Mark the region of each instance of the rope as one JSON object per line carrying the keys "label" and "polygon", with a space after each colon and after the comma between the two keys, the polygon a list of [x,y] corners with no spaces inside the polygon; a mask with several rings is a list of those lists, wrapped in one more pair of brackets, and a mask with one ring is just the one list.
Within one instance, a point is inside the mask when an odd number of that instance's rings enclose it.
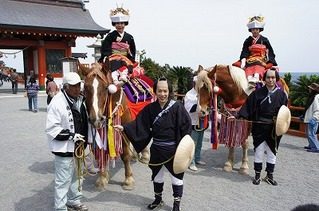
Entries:
{"label": "rope", "polygon": [[[85,155],[85,148],[84,146],[85,142],[81,141],[80,142],[75,149],[74,154],[75,159],[77,167],[77,172],[78,186],[78,190],[81,191],[81,178],[88,175],[93,176],[95,175],[93,174],[91,174],[88,169],[87,165],[85,161],[85,158],[90,155],[93,155],[92,149],[90,146],[90,151],[88,155]],[[83,170],[82,167],[82,163],[83,165]]]}
{"label": "rope", "polygon": [[[160,166],[165,164],[169,162],[173,159],[175,155],[173,155],[173,156],[169,158],[170,159],[164,161],[160,163],[149,163],[149,162],[147,163],[141,160],[139,157],[137,158],[140,163],[151,166]],[[128,137],[126,135],[123,131],[120,131],[120,133],[124,141],[128,146],[130,145]],[[132,152],[130,153],[134,153],[132,149],[130,147],[129,150]]]}
{"label": "rope", "polygon": [[[233,118],[233,121],[239,121],[237,122],[244,121],[245,121],[249,123],[253,123],[264,124],[273,124],[273,122],[270,123],[269,121],[269,123],[261,121],[249,120],[243,119],[239,119]],[[229,117],[229,116],[223,113],[220,113],[222,116]],[[232,114],[231,116],[233,116]]]}

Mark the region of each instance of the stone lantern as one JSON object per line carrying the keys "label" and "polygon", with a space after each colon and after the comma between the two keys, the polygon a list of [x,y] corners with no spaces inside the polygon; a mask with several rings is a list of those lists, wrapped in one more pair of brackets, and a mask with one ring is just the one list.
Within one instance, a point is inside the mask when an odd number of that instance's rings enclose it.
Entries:
{"label": "stone lantern", "polygon": [[94,54],[91,55],[94,57],[96,63],[100,58],[101,56],[101,46],[102,38],[100,34],[98,34],[96,38],[96,41],[91,45],[86,46],[89,48],[94,48]]}
{"label": "stone lantern", "polygon": [[63,75],[64,75],[69,72],[77,72],[77,59],[75,58],[70,57],[66,57],[61,59],[62,65]]}

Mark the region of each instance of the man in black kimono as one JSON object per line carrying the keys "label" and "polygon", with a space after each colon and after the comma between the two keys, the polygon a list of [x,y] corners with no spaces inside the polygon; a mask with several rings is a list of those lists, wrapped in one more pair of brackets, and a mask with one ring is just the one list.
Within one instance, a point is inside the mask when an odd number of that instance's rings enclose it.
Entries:
{"label": "man in black kimono", "polygon": [[155,195],[155,201],[148,205],[148,209],[152,210],[160,207],[163,205],[162,194],[164,183],[164,165],[169,172],[171,177],[174,198],[173,211],[180,211],[180,202],[183,192],[183,179],[184,173],[175,174],[173,170],[173,159],[178,145],[181,139],[186,135],[191,133],[191,120],[183,105],[179,102],[172,100],[172,87],[168,81],[164,77],[154,83],[154,92],[157,97],[156,101],[148,105],[140,112],[135,120],[122,126],[118,125],[113,127],[124,132],[131,141],[137,152],[139,152],[147,146],[152,138],[153,140],[150,150],[151,157],[149,166],[152,171],[152,177]]}
{"label": "man in black kimono", "polygon": [[268,70],[264,76],[265,86],[252,92],[249,96],[239,112],[238,117],[253,121],[252,128],[252,132],[254,148],[255,151],[254,162],[255,177],[252,184],[259,185],[261,180],[260,177],[264,153],[266,150],[267,154],[267,158],[266,169],[267,175],[264,179],[268,184],[277,185],[277,182],[273,179],[273,174],[276,161],[276,155],[281,137],[282,136],[276,136],[275,131],[275,120],[279,110],[282,105],[287,105],[288,101],[287,96],[284,91],[277,87],[276,83],[279,79],[279,75],[277,71],[273,70]]}

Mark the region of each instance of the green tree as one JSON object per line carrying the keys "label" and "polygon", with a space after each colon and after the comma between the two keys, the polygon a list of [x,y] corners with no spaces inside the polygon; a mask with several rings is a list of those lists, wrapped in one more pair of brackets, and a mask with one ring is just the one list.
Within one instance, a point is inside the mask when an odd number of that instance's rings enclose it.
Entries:
{"label": "green tree", "polygon": [[175,88],[178,94],[186,94],[186,92],[190,89],[192,85],[192,81],[193,71],[190,67],[174,66],[169,70],[168,74],[168,78],[172,81]]}
{"label": "green tree", "polygon": [[165,77],[167,73],[167,70],[151,59],[149,58],[143,58],[140,65],[144,68],[145,72],[145,74],[153,80],[157,80],[159,78],[163,76]]}
{"label": "green tree", "polygon": [[285,73],[283,78],[285,81],[288,87],[291,88],[291,84],[292,86],[291,81],[292,76],[290,72],[286,73]]}
{"label": "green tree", "polygon": [[307,75],[301,75],[297,80],[296,82],[292,83],[290,88],[291,88],[290,96],[291,104],[295,106],[301,106],[301,107],[305,106],[305,104],[309,94],[308,87],[311,83],[319,83],[319,76],[317,75],[310,75],[308,79]]}

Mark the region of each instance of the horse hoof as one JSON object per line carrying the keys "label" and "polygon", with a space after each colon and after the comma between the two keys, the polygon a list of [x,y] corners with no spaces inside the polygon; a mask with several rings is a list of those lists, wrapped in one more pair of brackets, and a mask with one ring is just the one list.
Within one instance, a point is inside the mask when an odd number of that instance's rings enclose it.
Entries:
{"label": "horse hoof", "polygon": [[223,170],[227,172],[232,172],[233,168],[232,162],[228,161],[224,164],[224,166]]}
{"label": "horse hoof", "polygon": [[123,190],[127,190],[130,191],[134,189],[134,185],[124,185],[122,186]]}
{"label": "horse hoof", "polygon": [[95,184],[98,190],[101,191],[105,190],[109,181],[109,179],[108,174],[102,173],[101,174],[96,181],[96,183]]}
{"label": "horse hoof", "polygon": [[232,172],[232,167],[230,166],[224,166],[223,170],[227,172]]}
{"label": "horse hoof", "polygon": [[106,187],[96,185],[96,187],[97,191],[102,192],[104,192],[106,189]]}
{"label": "horse hoof", "polygon": [[249,175],[249,169],[245,168],[240,168],[239,173],[243,175]]}
{"label": "horse hoof", "polygon": [[135,181],[133,177],[128,177],[128,179],[127,177],[123,183],[122,188],[125,190],[132,190],[134,189]]}

